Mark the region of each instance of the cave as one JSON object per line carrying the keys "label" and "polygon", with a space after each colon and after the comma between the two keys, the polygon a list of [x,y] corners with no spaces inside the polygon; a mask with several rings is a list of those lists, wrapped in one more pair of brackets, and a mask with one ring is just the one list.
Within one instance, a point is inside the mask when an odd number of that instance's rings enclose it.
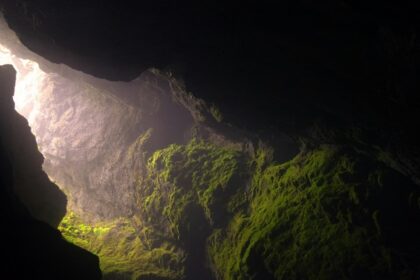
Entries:
{"label": "cave", "polygon": [[[25,53],[27,58],[22,58],[5,46],[0,45],[0,64],[12,64],[17,72],[13,99],[15,110],[27,120],[43,158],[42,168],[50,179],[66,196],[66,213],[58,226],[65,239],[99,256],[101,268],[107,279],[119,279],[123,277],[134,279],[149,275],[160,276],[181,274],[174,269],[180,269],[180,262],[185,258],[182,251],[171,241],[154,237],[149,225],[142,221],[146,215],[138,204],[142,200],[139,183],[147,180],[147,158],[154,152],[170,145],[184,145],[200,133],[232,147],[241,145],[223,138],[203,123],[211,121],[217,122],[215,114],[204,107],[204,103],[186,92],[182,84],[166,73],[153,69],[144,72],[132,82],[113,82],[91,76],[63,65],[54,65],[25,48],[3,21],[2,30],[3,42],[12,47],[18,45],[19,53]],[[52,221],[42,213],[37,204],[26,193],[16,191],[33,216],[54,225]],[[144,254],[154,260],[144,265]],[[159,242],[154,247],[150,242]],[[39,63],[30,59],[38,59]]]}
{"label": "cave", "polygon": [[203,280],[374,279],[418,279],[420,275],[420,153],[416,128],[419,124],[416,95],[417,70],[419,66],[417,24],[408,17],[417,13],[405,7],[346,4],[283,4],[284,11],[274,11],[265,5],[205,5],[201,8],[189,2],[144,4],[140,10],[135,6],[97,1],[64,4],[19,0],[0,3],[0,210],[5,230],[1,234],[6,261],[0,265],[0,272],[12,279]]}

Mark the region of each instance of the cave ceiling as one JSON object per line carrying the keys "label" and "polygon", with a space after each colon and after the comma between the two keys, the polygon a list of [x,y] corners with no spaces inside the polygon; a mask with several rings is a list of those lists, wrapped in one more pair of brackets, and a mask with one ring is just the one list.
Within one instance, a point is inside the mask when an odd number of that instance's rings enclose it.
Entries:
{"label": "cave ceiling", "polygon": [[[264,1],[258,3],[233,1],[228,3],[181,1],[137,1],[133,3],[117,1],[52,1],[2,0],[0,6],[11,28],[16,31],[21,41],[33,51],[53,62],[66,64],[73,68],[110,80],[132,80],[149,67],[155,67],[172,73],[185,81],[187,89],[199,97],[217,104],[232,120],[241,126],[259,127],[263,124],[277,127],[304,123],[319,116],[320,112],[327,112],[340,117],[353,119],[370,117],[370,112],[362,104],[376,100],[387,79],[397,80],[404,87],[413,87],[412,83],[399,80],[401,76],[408,76],[412,81],[418,59],[413,46],[418,43],[415,34],[418,29],[418,9],[400,4],[378,4],[373,1],[361,4],[349,1],[325,1],[321,3],[310,1],[285,1],[276,7]],[[299,117],[304,112],[307,116],[304,120]],[[376,96],[367,98],[366,92]]]}

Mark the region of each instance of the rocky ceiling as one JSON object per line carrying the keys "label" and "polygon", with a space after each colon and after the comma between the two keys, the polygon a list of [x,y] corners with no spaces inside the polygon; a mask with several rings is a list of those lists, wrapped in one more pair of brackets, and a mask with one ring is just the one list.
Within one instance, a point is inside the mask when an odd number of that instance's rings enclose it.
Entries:
{"label": "rocky ceiling", "polygon": [[[1,8],[11,28],[15,30],[22,41],[32,50],[53,62],[59,62],[91,74],[113,80],[131,80],[151,66],[170,71],[184,79],[188,89],[196,95],[217,104],[237,125],[260,128],[262,124],[289,127],[319,116],[325,111],[347,119],[357,120],[371,118],[372,111],[382,115],[388,99],[411,98],[410,94],[397,92],[392,87],[397,86],[408,92],[413,88],[418,58],[418,40],[415,35],[419,26],[417,9],[399,4],[378,4],[373,1],[366,3],[350,1],[284,1],[274,7],[266,2],[236,1],[220,4],[213,1],[206,3],[190,1],[144,1],[134,4],[118,1],[90,1],[2,0]],[[372,109],[372,103],[379,108]]]}

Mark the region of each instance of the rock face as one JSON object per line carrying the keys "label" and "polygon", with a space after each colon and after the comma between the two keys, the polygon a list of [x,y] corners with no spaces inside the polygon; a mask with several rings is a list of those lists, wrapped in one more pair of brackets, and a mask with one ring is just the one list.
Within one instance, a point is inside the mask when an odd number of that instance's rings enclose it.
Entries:
{"label": "rock face", "polygon": [[41,92],[34,105],[41,113],[31,118],[31,126],[41,150],[46,159],[44,169],[68,194],[71,204],[84,213],[91,213],[102,219],[109,219],[121,216],[131,216],[135,207],[134,194],[136,181],[142,169],[143,159],[148,152],[171,143],[183,143],[193,127],[193,119],[186,109],[172,96],[167,94],[170,90],[170,83],[157,74],[148,71],[131,85],[99,81],[93,78],[87,79],[81,74],[71,78],[63,78],[58,75],[50,75],[46,84],[49,90]]}
{"label": "rock face", "polygon": [[1,250],[4,257],[0,265],[2,277],[16,279],[101,279],[101,273],[98,266],[98,258],[90,253],[65,241],[59,231],[39,219],[46,221],[53,225],[58,224],[65,212],[65,196],[49,180],[41,168],[42,156],[37,149],[34,137],[31,133],[25,119],[14,111],[12,99],[16,72],[9,66],[0,66],[0,200],[0,215],[2,223],[2,229],[0,235],[2,241]]}
{"label": "rock face", "polygon": [[[178,83],[154,70],[145,72],[137,79],[130,83],[107,82],[68,69],[65,77],[59,73],[50,73],[43,80],[36,98],[26,104],[27,111],[22,113],[27,117],[40,149],[45,158],[44,169],[48,174],[68,195],[69,208],[93,219],[108,220],[119,217],[131,217],[136,209],[135,192],[139,178],[143,177],[145,159],[158,149],[174,143],[183,144],[193,137],[194,131],[200,130],[200,124],[205,118],[199,107],[200,103],[185,93]],[[207,111],[208,118],[214,118]]]}
{"label": "rock face", "polygon": [[[143,176],[145,159],[158,149],[174,143],[180,144],[187,143],[196,133],[205,134],[209,138],[234,145],[234,141],[226,141],[227,137],[214,132],[209,126],[219,124],[214,115],[203,102],[186,93],[181,83],[155,70],[146,71],[141,76],[129,83],[123,82],[111,82],[93,77],[66,67],[53,64],[27,50],[3,22],[1,27],[6,47],[12,49],[16,55],[11,61],[18,69],[18,85],[15,96],[17,111],[27,118],[37,141],[38,146],[45,159],[43,167],[48,174],[67,194],[69,202],[69,209],[84,214],[85,219],[98,220],[109,220],[114,218],[132,216],[136,208],[135,195],[138,178]],[[32,60],[24,60],[20,57],[28,58]]]}

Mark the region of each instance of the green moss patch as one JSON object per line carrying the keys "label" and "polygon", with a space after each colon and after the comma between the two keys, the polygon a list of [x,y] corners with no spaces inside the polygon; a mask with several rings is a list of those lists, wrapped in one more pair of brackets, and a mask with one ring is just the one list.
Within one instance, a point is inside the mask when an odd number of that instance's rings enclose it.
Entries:
{"label": "green moss patch", "polygon": [[123,277],[123,279],[140,279],[147,276],[161,277],[163,279],[180,279],[183,273],[182,262],[184,257],[182,252],[173,245],[168,242],[160,242],[156,243],[156,238],[150,228],[145,228],[135,224],[133,220],[122,218],[112,221],[93,224],[86,223],[73,212],[69,212],[60,224],[59,229],[68,241],[98,255],[100,259],[100,266],[104,275],[104,279],[116,277]]}
{"label": "green moss patch", "polygon": [[[216,273],[220,279],[385,279],[395,279],[409,275],[414,276],[415,266],[408,266],[418,261],[417,252],[400,238],[416,239],[409,221],[405,220],[415,211],[409,204],[408,199],[415,191],[415,187],[394,172],[367,158],[350,151],[331,146],[324,146],[318,149],[301,154],[291,161],[284,164],[271,164],[266,167],[261,167],[261,158],[256,158],[256,169],[253,179],[248,211],[241,211],[236,214],[226,229],[214,231],[209,240],[209,253]],[[399,228],[393,230],[390,225]]]}
{"label": "green moss patch", "polygon": [[59,227],[66,239],[98,255],[106,278],[122,275],[131,279],[180,279],[210,275],[226,280],[277,279],[414,279],[420,263],[418,253],[420,249],[419,210],[419,189],[407,179],[369,155],[343,146],[324,145],[301,153],[292,160],[282,164],[273,163],[273,151],[267,148],[258,150],[253,158],[238,151],[194,139],[188,145],[171,145],[154,153],[148,160],[144,171],[145,177],[139,179],[136,199],[138,208],[133,217],[87,225],[73,213],[68,213]]}
{"label": "green moss patch", "polygon": [[194,220],[193,213],[186,210],[196,206],[202,208],[208,223],[213,226],[223,223],[232,208],[239,207],[240,205],[229,204],[234,196],[238,194],[243,187],[245,172],[246,168],[243,157],[239,152],[200,141],[193,140],[187,145],[172,145],[167,148],[155,152],[148,162],[148,168],[149,178],[144,181],[139,192],[142,196],[139,204],[150,220],[162,222],[158,217],[163,217],[168,221],[173,237],[179,238],[182,231],[188,231],[188,220]]}

